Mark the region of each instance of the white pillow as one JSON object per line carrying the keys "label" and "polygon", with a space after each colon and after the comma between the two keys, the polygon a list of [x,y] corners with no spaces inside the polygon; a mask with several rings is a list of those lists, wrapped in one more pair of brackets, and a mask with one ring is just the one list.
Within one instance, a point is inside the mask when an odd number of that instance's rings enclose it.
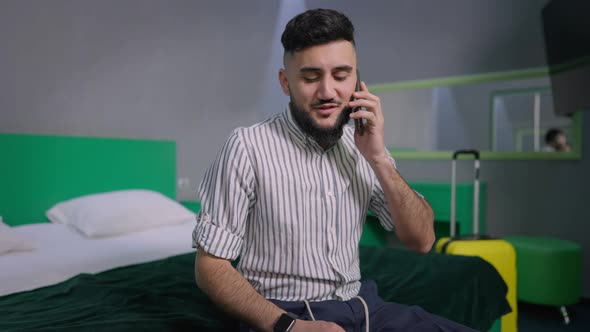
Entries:
{"label": "white pillow", "polygon": [[47,211],[46,215],[52,223],[60,223],[71,225],[87,237],[103,237],[130,233],[160,226],[177,224],[196,220],[195,214],[177,202],[157,192],[146,190],[124,190],[83,196],[59,203]]}
{"label": "white pillow", "polygon": [[29,251],[35,249],[33,243],[19,235],[7,225],[0,221],[0,255],[8,253],[23,251]]}

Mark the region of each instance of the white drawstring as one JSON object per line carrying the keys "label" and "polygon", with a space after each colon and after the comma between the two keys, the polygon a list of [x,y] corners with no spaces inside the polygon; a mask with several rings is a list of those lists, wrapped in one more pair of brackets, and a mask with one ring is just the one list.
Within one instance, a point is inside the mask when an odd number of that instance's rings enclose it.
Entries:
{"label": "white drawstring", "polygon": [[357,298],[362,302],[364,309],[366,324],[366,332],[368,332],[370,331],[369,324],[369,315],[368,306],[364,299],[360,296],[355,296],[355,298]]}
{"label": "white drawstring", "polygon": [[[360,296],[356,296],[353,298],[356,298],[360,300],[364,308],[365,319],[366,327],[366,332],[370,332],[369,321],[369,315],[368,306],[364,299]],[[310,307],[309,301],[305,300],[304,300],[307,310],[313,322],[314,321],[316,320]]]}
{"label": "white drawstring", "polygon": [[309,303],[307,300],[304,300],[305,304],[309,314],[310,314],[310,316],[313,322],[314,321],[316,320],[314,316],[312,311],[311,310]]}

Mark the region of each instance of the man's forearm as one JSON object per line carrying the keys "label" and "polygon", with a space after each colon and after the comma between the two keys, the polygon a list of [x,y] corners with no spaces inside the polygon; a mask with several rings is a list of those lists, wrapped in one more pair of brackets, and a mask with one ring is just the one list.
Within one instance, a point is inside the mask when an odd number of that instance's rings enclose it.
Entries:
{"label": "man's forearm", "polygon": [[236,269],[226,260],[212,256],[199,249],[197,255],[195,266],[196,281],[201,290],[207,294],[212,301],[229,314],[245,322],[253,328],[259,331],[272,331],[274,323],[284,311],[260,295]]}
{"label": "man's forearm", "polygon": [[432,210],[428,203],[413,191],[397,171],[388,157],[381,160],[370,163],[383,189],[388,206],[396,225],[396,233],[399,239],[410,249],[420,252],[428,252],[431,248],[435,240],[433,226],[434,215]]}

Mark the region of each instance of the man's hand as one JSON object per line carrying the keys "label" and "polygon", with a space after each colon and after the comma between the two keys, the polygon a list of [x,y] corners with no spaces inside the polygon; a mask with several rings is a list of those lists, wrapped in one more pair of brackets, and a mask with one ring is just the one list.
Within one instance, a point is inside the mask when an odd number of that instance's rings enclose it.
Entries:
{"label": "man's hand", "polygon": [[378,161],[389,160],[389,156],[385,148],[384,139],[384,120],[379,97],[370,93],[365,83],[361,82],[360,87],[360,91],[354,92],[353,97],[357,99],[349,102],[349,107],[364,107],[364,109],[351,113],[350,118],[355,120],[365,119],[363,136],[357,131],[355,131],[355,143],[360,152],[369,163],[372,164]]}
{"label": "man's hand", "polygon": [[322,321],[313,321],[297,320],[291,331],[294,332],[304,332],[308,331],[312,332],[316,331],[321,332],[345,332],[345,330],[337,324],[332,322]]}

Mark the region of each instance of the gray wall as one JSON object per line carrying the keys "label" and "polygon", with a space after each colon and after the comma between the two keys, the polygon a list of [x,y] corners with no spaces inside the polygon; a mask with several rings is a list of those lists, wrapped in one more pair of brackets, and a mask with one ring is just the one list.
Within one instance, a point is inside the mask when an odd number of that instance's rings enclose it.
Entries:
{"label": "gray wall", "polygon": [[[233,128],[259,121],[260,103],[268,92],[261,83],[271,56],[270,52],[279,4],[271,1],[240,1],[218,0],[206,2],[187,0],[58,0],[46,1],[24,0],[2,0],[0,7],[0,131],[7,132],[168,139],[177,141],[178,157],[178,175],[191,179],[188,192],[180,192],[181,197],[194,196],[196,186],[205,169]],[[273,94],[280,97],[280,89],[273,84]],[[276,107],[284,107],[284,102],[279,100]]]}
{"label": "gray wall", "polygon": [[[191,179],[190,189],[180,195],[191,196],[206,168],[231,130],[237,126],[250,124],[283,107],[286,100],[274,82],[281,52],[276,39],[286,18],[306,7],[336,7],[347,13],[356,24],[359,60],[363,77],[369,84],[545,66],[545,58],[539,14],[545,0],[460,0],[448,1],[424,0],[370,1],[280,1],[101,0],[54,0],[50,2],[27,0],[3,0],[0,4],[0,130],[6,132],[173,139],[178,142],[178,173]],[[492,161],[482,163],[482,176],[488,183],[488,229],[495,234],[528,234],[553,235],[581,242],[588,258],[590,246],[585,223],[590,220],[590,211],[582,207],[583,197],[588,197],[590,163],[587,158],[581,161]],[[447,180],[450,172],[448,161],[398,161],[401,171],[409,180]],[[584,295],[590,296],[590,265],[586,258]],[[590,155],[590,135],[585,138],[584,155]],[[584,130],[590,133],[590,117],[585,117]]]}
{"label": "gray wall", "polygon": [[361,2],[352,0],[335,1],[325,0],[307,0],[308,8],[324,7],[339,9],[346,13],[355,24],[360,68],[363,78],[373,84],[409,80],[509,70],[542,66],[546,65],[540,10],[547,0],[448,0],[444,1],[428,0],[399,0],[389,1],[369,0]]}

